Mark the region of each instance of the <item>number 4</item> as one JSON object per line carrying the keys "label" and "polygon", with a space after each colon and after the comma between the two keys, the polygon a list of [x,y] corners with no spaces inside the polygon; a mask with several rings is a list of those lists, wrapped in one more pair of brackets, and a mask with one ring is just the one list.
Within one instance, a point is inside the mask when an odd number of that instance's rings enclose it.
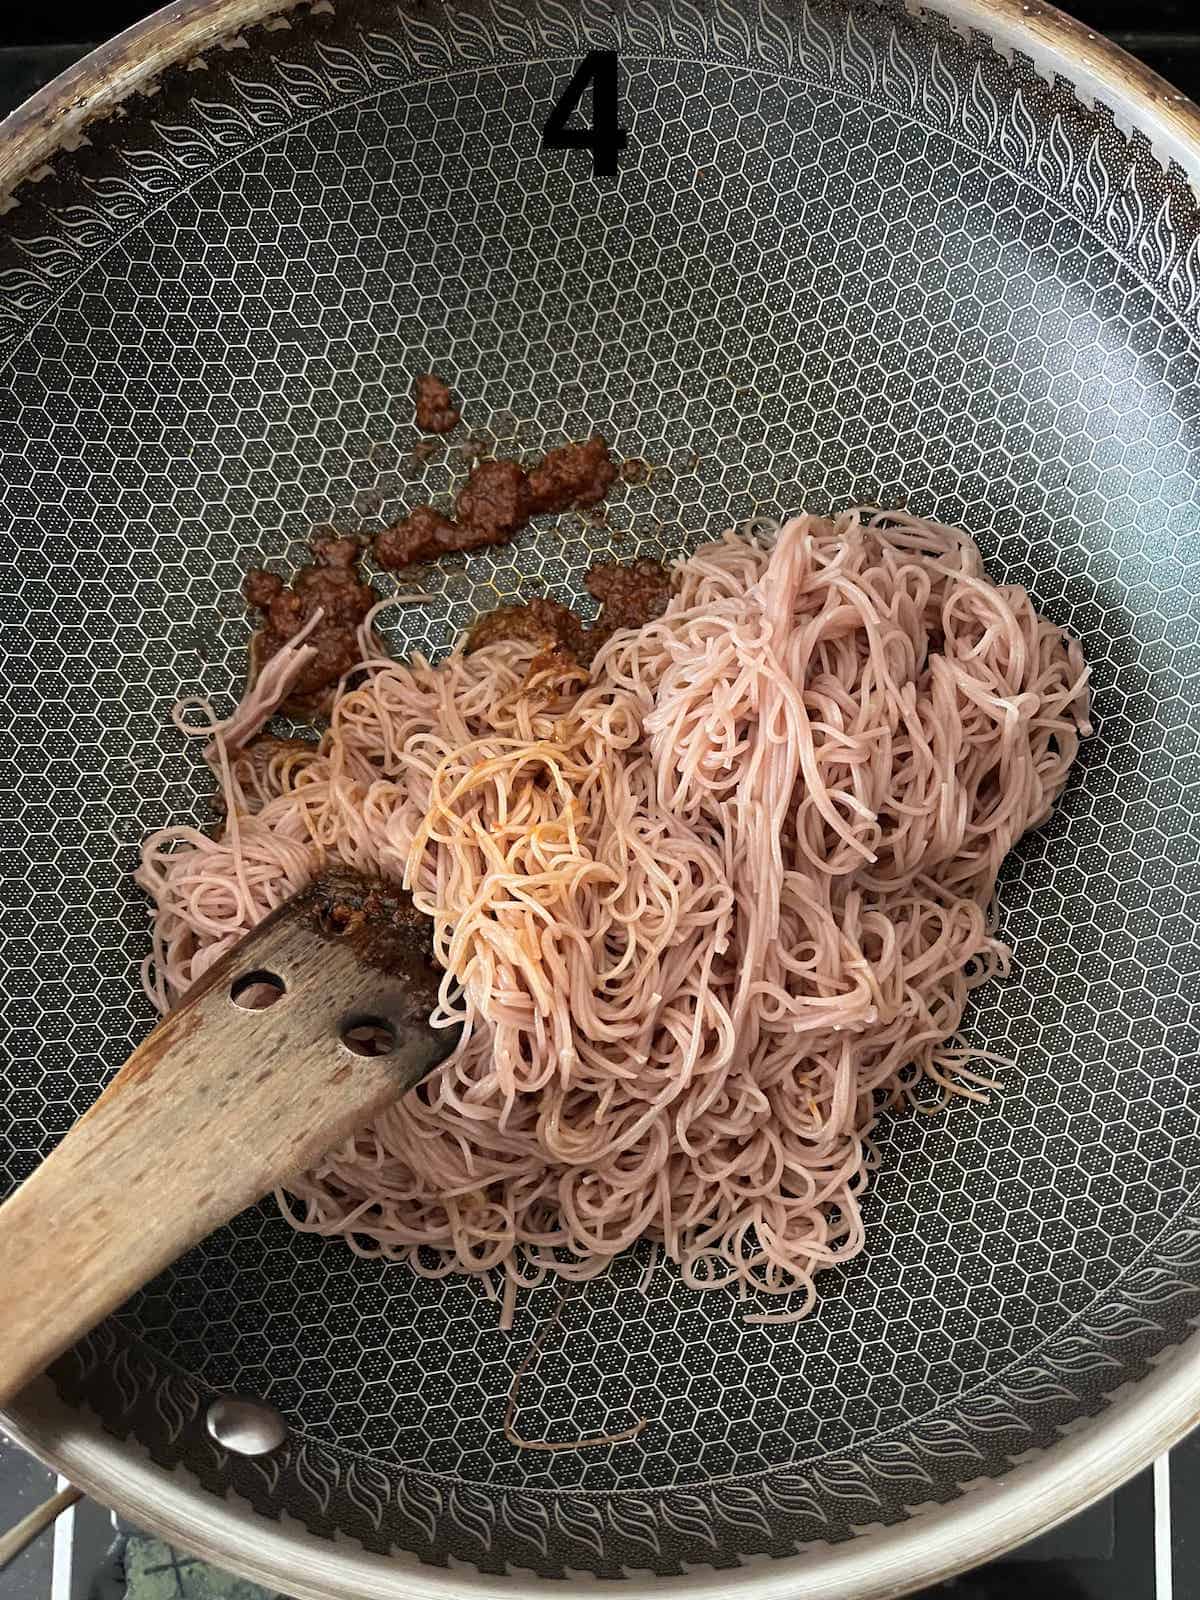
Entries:
{"label": "number 4", "polygon": [[[611,50],[592,50],[584,59],[549,115],[542,132],[542,149],[568,149],[585,148],[592,150],[593,176],[616,176],[618,168],[618,153],[627,146],[628,134],[619,125],[617,52]],[[568,119],[579,105],[589,84],[592,89],[592,128],[568,126]]]}

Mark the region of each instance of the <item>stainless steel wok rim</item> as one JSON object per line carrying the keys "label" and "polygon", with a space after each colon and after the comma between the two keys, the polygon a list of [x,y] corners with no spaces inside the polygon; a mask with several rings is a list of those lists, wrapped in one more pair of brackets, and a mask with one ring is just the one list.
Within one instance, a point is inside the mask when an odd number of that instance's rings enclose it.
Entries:
{"label": "stainless steel wok rim", "polygon": [[[759,1600],[788,1596],[826,1600],[874,1600],[905,1594],[996,1556],[1083,1509],[1171,1447],[1200,1420],[1200,1340],[1193,1336],[1145,1377],[1109,1398],[1104,1411],[999,1479],[979,1484],[945,1505],[927,1507],[901,1524],[865,1530],[848,1543],[807,1547],[794,1558],[759,1563],[738,1573],[739,1588]],[[135,1523],[205,1558],[299,1599],[415,1600],[463,1593],[499,1597],[542,1589],[543,1581],[515,1570],[498,1579],[461,1565],[435,1569],[400,1551],[387,1558],[317,1537],[296,1523],[268,1520],[234,1497],[219,1500],[180,1470],[170,1471],[107,1432],[92,1413],[72,1411],[43,1379],[0,1417],[11,1436],[40,1459]],[[36,177],[53,154],[85,137],[87,124],[111,114],[129,95],[150,92],[163,69],[192,59],[255,25],[288,27],[286,12],[309,8],[308,0],[176,0],[63,73],[0,125],[0,196]],[[935,12],[961,31],[977,31],[1004,53],[1020,52],[1046,77],[1060,76],[1083,102],[1098,101],[1112,109],[1118,128],[1144,135],[1161,164],[1177,166],[1200,194],[1200,108],[1105,39],[1049,6],[1017,0],[938,0],[925,7],[908,1],[910,10]],[[733,1580],[732,1573],[699,1566],[682,1578],[655,1578],[656,1591],[686,1595],[715,1593]],[[626,1584],[583,1578],[591,1592],[627,1593]]]}
{"label": "stainless steel wok rim", "polygon": [[[1200,1420],[1200,1342],[1194,1338],[1170,1354],[1158,1369],[1115,1395],[1106,1412],[1058,1445],[1015,1467],[1006,1477],[978,1485],[955,1501],[925,1511],[901,1524],[865,1532],[847,1543],[808,1548],[794,1558],[763,1563],[737,1573],[700,1566],[683,1577],[654,1579],[655,1593],[684,1597],[717,1594],[736,1581],[739,1592],[756,1600],[879,1600],[911,1593],[999,1555],[1079,1512],[1170,1449]],[[325,1540],[294,1524],[269,1522],[235,1499],[219,1501],[177,1472],[168,1471],[106,1434],[92,1418],[67,1408],[47,1380],[39,1380],[0,1419],[13,1438],[58,1472],[136,1524],[198,1556],[304,1600],[449,1600],[466,1592],[482,1600],[500,1600],[542,1589],[545,1583],[513,1570],[501,1580],[456,1563],[447,1569],[431,1568],[400,1552],[384,1558]],[[580,1586],[596,1595],[627,1595],[627,1583],[583,1578]]]}
{"label": "stainless steel wok rim", "polygon": [[[8,197],[22,181],[36,178],[50,156],[86,136],[86,125],[110,114],[134,93],[153,93],[160,74],[167,68],[200,57],[207,48],[228,48],[241,30],[258,25],[287,28],[289,13],[333,11],[331,0],[175,0],[64,71],[0,123],[0,197]],[[1200,195],[1200,106],[1113,43],[1042,0],[904,0],[910,13],[939,15],[962,33],[977,32],[1008,57],[1014,50],[1029,58],[1045,78],[1063,77],[1083,104],[1100,101],[1112,110],[1117,127],[1128,134],[1137,128],[1163,165],[1177,164]]]}

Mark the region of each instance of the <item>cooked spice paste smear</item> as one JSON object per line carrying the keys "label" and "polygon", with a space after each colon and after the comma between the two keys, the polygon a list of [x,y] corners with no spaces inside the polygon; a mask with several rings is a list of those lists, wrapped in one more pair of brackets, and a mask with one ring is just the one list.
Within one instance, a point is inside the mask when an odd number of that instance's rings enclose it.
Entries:
{"label": "cooked spice paste smear", "polygon": [[[515,460],[489,458],[476,462],[457,495],[452,517],[425,503],[373,537],[369,547],[377,565],[388,571],[509,542],[535,517],[597,506],[616,480],[618,471],[604,438],[596,434],[586,441],[554,447],[528,468]],[[295,716],[320,718],[329,712],[333,689],[361,656],[360,630],[370,610],[382,597],[360,576],[361,541],[333,536],[313,541],[313,562],[301,568],[289,585],[280,575],[257,567],[247,574],[242,590],[249,605],[263,614],[251,648],[251,683],[271,658],[303,634],[306,642],[305,665],[283,708]],[[590,630],[563,607],[560,619],[552,601],[541,601],[532,615],[519,620],[523,607],[502,608],[509,619],[493,628],[556,641],[552,647],[563,651],[571,634],[571,658],[585,667],[611,627],[632,625],[604,620]],[[448,385],[435,373],[424,373],[414,379],[415,423],[426,434],[451,432],[462,419]],[[479,452],[473,435],[468,452],[473,460]],[[651,614],[644,599],[639,608],[645,617]],[[644,591],[650,579],[637,580]]]}
{"label": "cooked spice paste smear", "polygon": [[313,562],[298,571],[289,586],[280,575],[258,567],[247,573],[242,589],[248,605],[262,612],[262,623],[251,644],[251,680],[255,680],[267,662],[313,623],[306,637],[306,660],[291,686],[285,708],[297,716],[326,716],[331,708],[333,687],[361,659],[358,631],[369,611],[381,598],[361,577],[358,568],[362,548],[354,539],[331,537],[312,542]]}
{"label": "cooked spice paste smear", "polygon": [[466,649],[471,652],[502,640],[520,640],[540,646],[534,664],[539,670],[550,657],[589,669],[598,650],[619,629],[640,627],[665,613],[672,590],[670,572],[660,563],[644,559],[624,566],[611,563],[599,564],[590,569],[585,580],[588,591],[603,604],[596,622],[588,625],[573,609],[549,598],[535,597],[524,604],[501,607],[480,617],[468,631]]}
{"label": "cooked spice paste smear", "polygon": [[452,431],[461,420],[461,413],[454,404],[450,389],[437,374],[427,373],[418,376],[414,383],[415,407],[415,420],[417,428],[425,433],[442,434]]}
{"label": "cooked spice paste smear", "polygon": [[604,439],[597,435],[581,444],[569,444],[553,449],[529,470],[515,460],[487,459],[475,466],[457,496],[453,518],[428,505],[419,506],[398,523],[376,535],[373,544],[374,559],[385,569],[394,570],[456,551],[466,552],[511,541],[536,516],[593,506],[603,499],[618,475]]}

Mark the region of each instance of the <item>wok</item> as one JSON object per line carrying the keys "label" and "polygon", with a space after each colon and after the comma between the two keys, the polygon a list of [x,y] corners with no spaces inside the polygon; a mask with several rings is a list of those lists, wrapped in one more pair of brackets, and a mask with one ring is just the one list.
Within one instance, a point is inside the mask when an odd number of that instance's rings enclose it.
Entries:
{"label": "wok", "polygon": [[[885,1120],[862,1257],[824,1278],[818,1311],[796,1327],[745,1326],[735,1300],[695,1294],[635,1254],[575,1296],[521,1392],[527,1432],[604,1433],[636,1412],[650,1423],[633,1444],[557,1455],[514,1452],[500,1427],[513,1366],[552,1308],[553,1290],[531,1296],[509,1336],[473,1283],[427,1279],[290,1230],[267,1203],[194,1250],[21,1397],[5,1426],[74,1481],[172,1540],[297,1597],[507,1594],[557,1580],[668,1592],[892,1596],[1000,1551],[1107,1491],[1191,1425],[1200,1395],[1200,1064],[1197,1053],[1200,623],[1200,112],[1107,43],[1042,4],[948,0],[918,11],[851,0],[405,0],[274,7],[259,0],[181,0],[75,67],[7,121],[0,144],[0,527],[3,642],[0,1176],[19,1182],[151,1023],[136,980],[148,919],[128,874],[146,830],[206,814],[206,788],[168,713],[179,693],[202,687],[224,707],[240,686],[248,629],[238,583],[251,562],[296,563],[315,525],[368,529],[455,482],[452,456],[413,457],[410,380],[431,367],[452,380],[469,422],[503,451],[531,451],[596,430],[657,470],[612,498],[606,529],[572,522],[432,574],[427,606],[403,608],[393,647],[440,651],[482,606],[538,588],[570,600],[596,550],[668,557],[744,517],[898,501],[969,529],[998,580],[1026,585],[1046,615],[1077,634],[1092,665],[1096,727],[1055,816],[1009,860],[999,902],[1015,970],[974,998],[969,1038],[1019,1060],[990,1106]],[[590,51],[616,52],[616,107],[598,93],[604,150],[542,144],[553,109]],[[211,1403],[232,1395],[275,1407],[286,1438],[267,1454],[237,1455],[207,1431]],[[593,126],[589,93],[568,126]]]}

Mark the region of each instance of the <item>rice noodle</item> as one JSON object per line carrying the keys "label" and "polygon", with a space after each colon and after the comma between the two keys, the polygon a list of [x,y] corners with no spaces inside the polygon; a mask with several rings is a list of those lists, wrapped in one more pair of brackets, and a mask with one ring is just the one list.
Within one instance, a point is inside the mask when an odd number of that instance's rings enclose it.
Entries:
{"label": "rice noodle", "polygon": [[567,1291],[565,1286],[560,1290],[557,1304],[550,1318],[542,1325],[513,1374],[506,1401],[503,1429],[505,1437],[515,1448],[546,1453],[560,1453],[629,1442],[638,1436],[648,1424],[648,1418],[639,1418],[626,1429],[602,1435],[581,1436],[563,1440],[529,1439],[520,1435],[516,1427],[521,1383],[543,1350],[550,1335],[560,1323]]}
{"label": "rice noodle", "polygon": [[328,857],[404,880],[435,924],[436,954],[446,970],[436,1022],[463,1022],[462,1045],[440,1070],[294,1183],[280,1205],[298,1229],[343,1237],[355,1252],[407,1260],[419,1274],[503,1274],[506,1323],[521,1287],[590,1277],[641,1237],[652,1239],[696,1290],[732,1284],[783,1304],[756,1319],[794,1321],[813,1307],[815,1274],[864,1248],[860,1200],[875,1159],[869,1135],[885,1103],[983,1097],[988,1057],[955,1040],[969,992],[1008,966],[990,917],[997,869],[1017,838],[1049,816],[1087,726],[1086,671],[1078,645],[1037,615],[1024,590],[990,583],[975,545],[960,532],[899,513],[850,512],[833,522],[800,516],[777,530],[727,535],[678,565],[676,595],[663,619],[607,642],[584,688],[571,675],[526,682],[534,647],[510,642],[440,662],[371,660],[363,683],[341,691],[318,754],[280,755],[257,777],[236,753],[225,761],[229,825],[219,840],[191,828],[167,828],[147,841],[138,877],[157,907],[147,989],[165,1006]]}

